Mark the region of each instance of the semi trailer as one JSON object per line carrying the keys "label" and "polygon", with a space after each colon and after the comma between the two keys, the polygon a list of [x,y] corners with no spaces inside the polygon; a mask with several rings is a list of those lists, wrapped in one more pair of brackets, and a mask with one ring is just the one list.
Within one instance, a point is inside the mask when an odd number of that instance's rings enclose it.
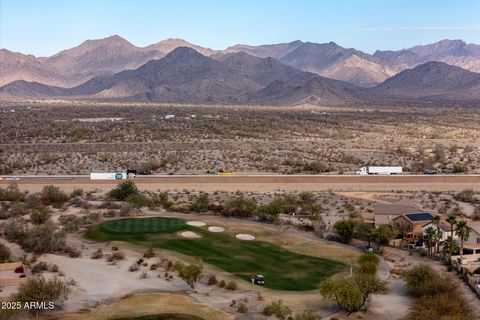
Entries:
{"label": "semi trailer", "polygon": [[359,168],[356,172],[356,175],[387,175],[398,174],[402,174],[403,170],[402,167],[397,166],[393,167],[387,166],[366,166],[368,167],[363,167]]}
{"label": "semi trailer", "polygon": [[125,171],[117,171],[115,172],[91,172],[90,175],[90,179],[93,180],[124,180],[128,178],[134,178],[135,174],[131,172]]}

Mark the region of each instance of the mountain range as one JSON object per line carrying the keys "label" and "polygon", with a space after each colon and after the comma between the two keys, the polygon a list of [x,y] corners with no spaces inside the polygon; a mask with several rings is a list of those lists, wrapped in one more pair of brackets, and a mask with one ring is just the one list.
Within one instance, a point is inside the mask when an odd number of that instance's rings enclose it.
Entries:
{"label": "mountain range", "polygon": [[221,51],[217,51],[191,44],[181,39],[170,39],[145,47],[137,47],[118,36],[97,40],[88,40],[76,47],[62,51],[50,57],[36,57],[12,52],[5,49],[0,49],[0,99],[50,99],[54,98],[129,101],[147,101],[185,103],[212,103],[291,104],[308,103],[327,104],[374,103],[383,101],[427,99],[433,101],[480,101],[480,95],[480,49],[480,45],[468,44],[460,40],[445,40],[433,44],[395,51],[377,51],[372,55],[350,48],[344,48],[332,42],[322,44],[298,41],[288,43],[256,46],[236,45]]}

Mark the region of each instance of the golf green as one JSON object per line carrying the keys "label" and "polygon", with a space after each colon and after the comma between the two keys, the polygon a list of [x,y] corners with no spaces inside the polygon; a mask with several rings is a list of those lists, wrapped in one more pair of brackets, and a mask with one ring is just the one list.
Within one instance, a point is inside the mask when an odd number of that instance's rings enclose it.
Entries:
{"label": "golf green", "polygon": [[[252,275],[261,274],[265,276],[265,286],[272,289],[296,291],[312,290],[318,288],[320,282],[343,269],[345,265],[343,263],[328,259],[303,255],[283,249],[270,243],[261,241],[242,241],[227,233],[213,233],[204,228],[190,226],[180,219],[155,217],[150,218],[113,220],[97,225],[88,234],[89,238],[99,241],[106,241],[117,240],[130,242],[146,247],[155,247],[179,252],[186,255],[201,258],[204,262],[218,267],[243,279],[250,281]],[[202,238],[188,239],[177,236],[174,232],[179,230],[188,230],[196,232]],[[133,220],[144,220],[141,224]],[[157,226],[155,227],[139,227],[141,226]]]}

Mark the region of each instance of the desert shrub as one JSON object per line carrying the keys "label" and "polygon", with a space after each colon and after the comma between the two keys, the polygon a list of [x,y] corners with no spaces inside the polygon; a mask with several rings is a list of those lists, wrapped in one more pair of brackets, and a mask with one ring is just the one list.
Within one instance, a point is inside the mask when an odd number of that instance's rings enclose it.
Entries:
{"label": "desert shrub", "polygon": [[256,203],[252,200],[246,198],[242,196],[241,197],[237,197],[229,199],[225,204],[223,214],[227,216],[247,217],[251,217],[254,213],[256,209]]}
{"label": "desert shrub", "polygon": [[91,259],[99,259],[103,258],[103,253],[102,249],[98,248],[100,249],[98,249],[91,254]]}
{"label": "desert shrub", "polygon": [[41,207],[32,211],[30,215],[30,219],[33,224],[42,224],[46,222],[50,217],[51,216],[50,212],[48,208],[44,206]]}
{"label": "desert shrub", "polygon": [[125,259],[125,254],[123,252],[119,251],[115,251],[107,257],[107,261],[110,262],[114,262],[116,261]]}
{"label": "desert shrub", "polygon": [[328,171],[328,167],[326,163],[322,161],[311,161],[313,162],[306,163],[303,167],[303,171],[305,171],[315,173],[320,173]]}
{"label": "desert shrub", "polygon": [[274,300],[269,304],[264,307],[263,314],[267,316],[271,316],[273,315],[277,317],[278,319],[282,320],[286,320],[292,313],[292,309],[288,306],[284,305],[282,300]]}
{"label": "desert shrub", "polygon": [[169,210],[177,212],[188,213],[190,210],[190,204],[189,204],[185,202],[181,202],[177,203],[173,203],[169,208]]}
{"label": "desert shrub", "polygon": [[9,211],[10,215],[15,217],[22,216],[29,213],[29,211],[28,207],[25,203],[19,202],[14,202],[10,207]]}
{"label": "desert shrub", "polygon": [[139,194],[139,193],[138,189],[133,181],[128,180],[128,181],[121,182],[115,189],[111,190],[109,194],[112,198],[123,201],[127,199],[128,197],[132,195]]}
{"label": "desert shrub", "polygon": [[11,252],[9,248],[3,243],[0,243],[0,263],[5,263],[10,261],[11,256]]}
{"label": "desert shrub", "polygon": [[132,205],[129,203],[124,203],[121,207],[119,211],[119,215],[123,217],[128,216],[130,215],[133,209]]}
{"label": "desert shrub", "polygon": [[433,296],[427,295],[415,300],[413,304],[413,307],[407,316],[405,320],[415,320],[419,319],[426,320],[449,319],[473,319],[470,306],[463,300],[459,301],[456,299],[452,299],[448,293],[440,293]]}
{"label": "desert shrub", "polygon": [[[41,277],[30,277],[24,282],[20,284],[18,291],[13,297],[13,301],[19,301],[23,303],[53,301],[57,306],[61,306],[68,297],[71,292],[72,283],[65,282],[56,277],[48,279]],[[38,308],[37,312],[41,312],[43,310]]]}
{"label": "desert shrub", "polygon": [[274,221],[277,217],[279,214],[284,213],[285,210],[284,205],[284,200],[281,198],[276,198],[267,204],[263,205],[258,208],[258,213],[259,217],[261,220],[270,221]]}
{"label": "desert shrub", "polygon": [[44,223],[46,224],[30,227],[26,232],[24,238],[17,241],[25,251],[32,252],[37,254],[57,252],[63,250],[66,246],[65,234],[63,231],[59,231],[55,225],[50,222]]}
{"label": "desert shrub", "polygon": [[129,268],[128,271],[133,272],[138,271],[139,269],[139,265],[137,263],[133,263]]}
{"label": "desert shrub", "polygon": [[153,270],[151,271],[158,269],[159,265],[155,263],[150,265],[150,270]]}
{"label": "desert shrub", "polygon": [[125,201],[137,208],[145,207],[150,206],[152,205],[152,201],[143,195],[139,193],[133,193],[135,194],[130,194],[129,196],[125,198]]}
{"label": "desert shrub", "polygon": [[218,281],[215,275],[211,275],[208,280],[208,285],[217,285],[218,283]]}
{"label": "desert shrub", "polygon": [[40,195],[36,193],[34,194],[29,194],[25,197],[24,202],[25,206],[29,209],[39,209],[43,206],[41,202]]}
{"label": "desert shrub", "polygon": [[25,192],[20,191],[19,186],[15,183],[10,183],[5,189],[1,188],[0,189],[0,201],[10,201],[17,202],[23,200],[25,197]]}
{"label": "desert shrub", "polygon": [[57,207],[58,207],[65,203],[69,198],[67,194],[60,190],[60,188],[56,186],[50,185],[46,185],[42,190],[40,194],[40,198],[43,204],[46,205],[51,205]]}
{"label": "desert shrub", "polygon": [[155,253],[153,249],[151,248],[149,248],[143,255],[143,257],[149,259],[149,258],[153,258],[155,255]]}
{"label": "desert shrub", "polygon": [[208,194],[204,193],[203,193],[196,197],[195,198],[191,204],[190,209],[191,210],[194,212],[199,213],[207,211],[209,208],[209,201]]}
{"label": "desert shrub", "polygon": [[237,310],[237,312],[242,313],[247,313],[248,311],[248,307],[246,303],[242,302],[241,301],[238,305]]}
{"label": "desert shrub", "polygon": [[464,173],[468,172],[468,165],[466,163],[460,162],[458,162],[453,165],[453,170],[452,168],[453,173]]}
{"label": "desert shrub", "polygon": [[218,287],[223,288],[225,288],[226,284],[225,280],[221,280],[218,284]]}
{"label": "desert shrub", "polygon": [[305,310],[301,313],[295,314],[294,320],[321,320],[321,317],[316,315],[313,311],[309,310]]}
{"label": "desert shrub", "polygon": [[231,281],[226,284],[225,289],[233,291],[238,289],[238,285],[235,281]]}
{"label": "desert shrub", "polygon": [[58,220],[61,225],[62,225],[64,230],[67,232],[74,232],[78,231],[80,227],[83,223],[82,224],[82,219],[72,214],[68,215],[61,215]]}
{"label": "desert shrub", "polygon": [[74,189],[70,194],[70,198],[73,198],[80,197],[80,198],[84,196],[84,190],[80,188],[74,188]]}
{"label": "desert shrub", "polygon": [[475,193],[473,189],[466,189],[454,195],[454,199],[458,201],[470,203],[474,203],[476,201],[475,197]]}
{"label": "desert shrub", "polygon": [[71,258],[77,258],[81,256],[81,251],[78,249],[74,247],[70,246],[66,246],[63,251],[66,254]]}
{"label": "desert shrub", "polygon": [[471,307],[465,299],[460,288],[452,278],[443,276],[428,265],[416,265],[404,272],[404,276],[407,288],[412,295],[416,298],[413,307],[407,316],[407,320],[420,319],[428,320],[441,319],[473,319]]}
{"label": "desert shrub", "polygon": [[47,262],[41,261],[39,261],[31,266],[31,272],[34,274],[36,274],[49,270],[49,266]]}
{"label": "desert shrub", "polygon": [[173,203],[170,201],[169,200],[168,193],[164,192],[162,192],[158,194],[159,195],[155,198],[154,202],[159,205],[166,209],[169,209]]}
{"label": "desert shrub", "polygon": [[16,218],[14,219],[10,219],[3,223],[2,226],[3,233],[7,239],[7,240],[16,242],[19,241],[25,237],[26,231],[26,226],[24,220],[20,218]]}

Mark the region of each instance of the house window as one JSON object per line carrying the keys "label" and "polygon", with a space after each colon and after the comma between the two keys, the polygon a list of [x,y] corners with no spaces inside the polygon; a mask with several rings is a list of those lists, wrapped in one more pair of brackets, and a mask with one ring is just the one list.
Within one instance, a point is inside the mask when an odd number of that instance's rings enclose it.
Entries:
{"label": "house window", "polygon": [[480,244],[480,238],[478,236],[477,239],[477,244]]}

